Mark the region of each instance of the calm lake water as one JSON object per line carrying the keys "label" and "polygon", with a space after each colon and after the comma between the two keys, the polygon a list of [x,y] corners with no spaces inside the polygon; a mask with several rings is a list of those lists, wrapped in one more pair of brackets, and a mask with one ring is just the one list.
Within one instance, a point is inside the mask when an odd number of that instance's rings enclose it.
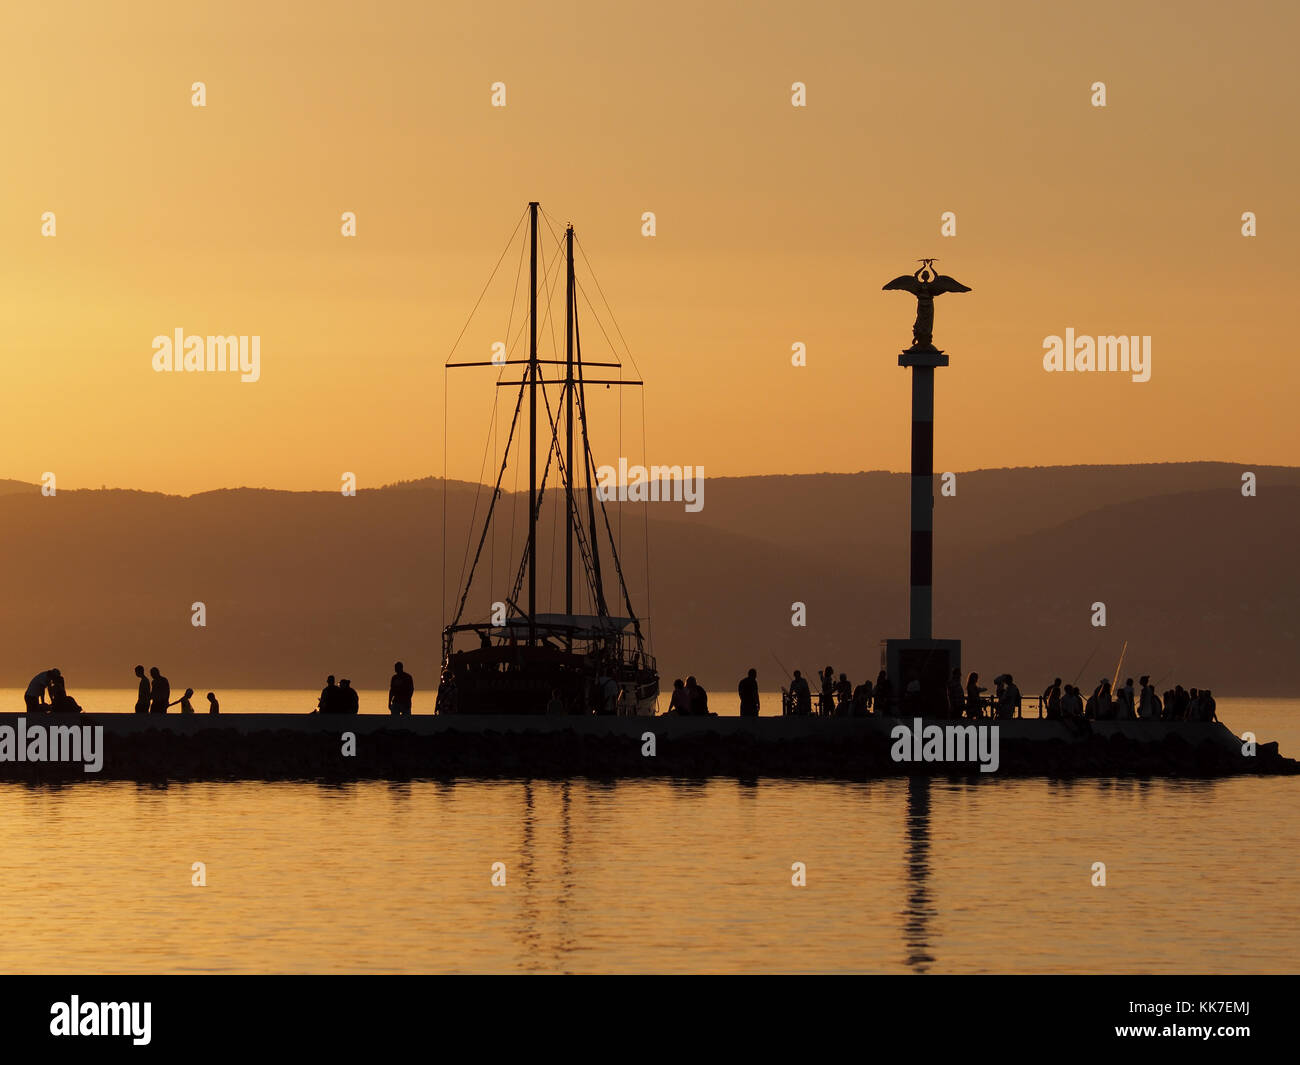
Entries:
{"label": "calm lake water", "polygon": [[[2,972],[700,972],[1295,972],[1300,954],[1300,777],[1219,781],[892,780],[861,784],[776,781],[474,781],[324,785],[300,783],[0,785],[0,887],[14,903],[0,946]],[[1230,727],[1300,754],[1300,701],[1221,699],[1220,715]],[[233,693],[252,711],[300,707],[306,693]],[[193,862],[206,863],[207,887],[191,886]],[[1108,886],[1093,888],[1091,866],[1106,863]],[[807,887],[790,884],[794,862],[806,864]],[[505,863],[505,887],[490,883],[496,862]],[[75,692],[89,710],[108,704]]]}

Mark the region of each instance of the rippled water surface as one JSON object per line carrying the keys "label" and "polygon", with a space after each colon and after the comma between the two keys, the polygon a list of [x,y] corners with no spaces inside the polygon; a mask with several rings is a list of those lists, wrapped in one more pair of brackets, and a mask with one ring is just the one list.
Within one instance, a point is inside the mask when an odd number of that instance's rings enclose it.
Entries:
{"label": "rippled water surface", "polygon": [[[60,786],[0,785],[0,884],[10,902],[0,969],[19,972],[818,971],[915,972],[1292,972],[1300,955],[1300,777],[1217,781],[892,780],[860,784],[776,781],[475,781],[386,784],[240,783],[145,785],[91,782]],[[1250,728],[1296,756],[1298,703],[1278,700],[1221,704],[1220,714],[1237,732]],[[191,886],[193,862],[206,863],[207,887]],[[1107,886],[1091,886],[1094,862],[1106,863]],[[795,861],[806,864],[807,887],[790,884]],[[504,863],[505,886],[490,883],[497,862]]]}

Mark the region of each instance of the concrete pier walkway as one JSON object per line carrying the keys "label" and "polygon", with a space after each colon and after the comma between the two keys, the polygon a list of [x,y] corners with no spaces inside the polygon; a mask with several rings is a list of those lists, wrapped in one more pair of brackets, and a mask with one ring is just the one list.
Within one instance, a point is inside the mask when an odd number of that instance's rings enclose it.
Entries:
{"label": "concrete pier walkway", "polygon": [[[1117,721],[1074,723],[1029,719],[974,723],[929,718],[921,723],[921,738],[910,738],[916,718],[842,718],[431,716],[267,714],[157,716],[118,713],[69,715],[0,714],[0,780],[205,779],[387,779],[470,777],[590,777],[717,776],[860,779],[902,775],[1099,777],[1132,776],[1208,778],[1252,774],[1297,774],[1300,764],[1279,754],[1276,743],[1259,745],[1248,754],[1242,741],[1219,723]],[[88,773],[82,762],[17,759],[13,747],[35,727],[102,728],[102,766]],[[906,726],[910,735],[899,739],[898,726]]]}

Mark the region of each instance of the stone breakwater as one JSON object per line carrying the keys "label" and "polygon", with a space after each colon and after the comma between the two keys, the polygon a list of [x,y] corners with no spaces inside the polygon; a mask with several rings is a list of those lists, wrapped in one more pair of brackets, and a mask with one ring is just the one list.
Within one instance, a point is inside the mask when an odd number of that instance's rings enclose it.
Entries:
{"label": "stone breakwater", "polygon": [[[1244,775],[1297,775],[1300,763],[1280,755],[1276,743],[1260,743],[1247,755],[1244,742],[1218,723],[1094,722],[1071,727],[1058,722],[1024,720],[999,723],[997,771],[981,773],[975,760],[900,760],[890,731],[912,719],[492,717],[262,715],[179,715],[84,714],[44,716],[41,722],[104,726],[102,769],[91,777],[79,763],[0,760],[0,781],[369,779],[466,778],[768,777],[858,780],[907,775],[998,777],[1164,777],[1213,778]],[[14,725],[20,715],[0,715],[0,725]],[[930,719],[924,725],[950,726],[955,722]]]}

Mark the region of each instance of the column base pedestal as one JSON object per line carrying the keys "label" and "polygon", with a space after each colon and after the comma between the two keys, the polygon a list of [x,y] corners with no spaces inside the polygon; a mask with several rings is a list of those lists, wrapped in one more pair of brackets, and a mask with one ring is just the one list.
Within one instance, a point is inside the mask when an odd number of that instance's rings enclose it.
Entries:
{"label": "column base pedestal", "polygon": [[[949,714],[947,688],[952,671],[961,669],[961,641],[940,639],[910,639],[887,639],[881,642],[881,665],[889,677],[894,695],[893,713],[909,716],[915,715],[944,717]],[[919,690],[908,691],[908,686],[914,679],[919,683]]]}

